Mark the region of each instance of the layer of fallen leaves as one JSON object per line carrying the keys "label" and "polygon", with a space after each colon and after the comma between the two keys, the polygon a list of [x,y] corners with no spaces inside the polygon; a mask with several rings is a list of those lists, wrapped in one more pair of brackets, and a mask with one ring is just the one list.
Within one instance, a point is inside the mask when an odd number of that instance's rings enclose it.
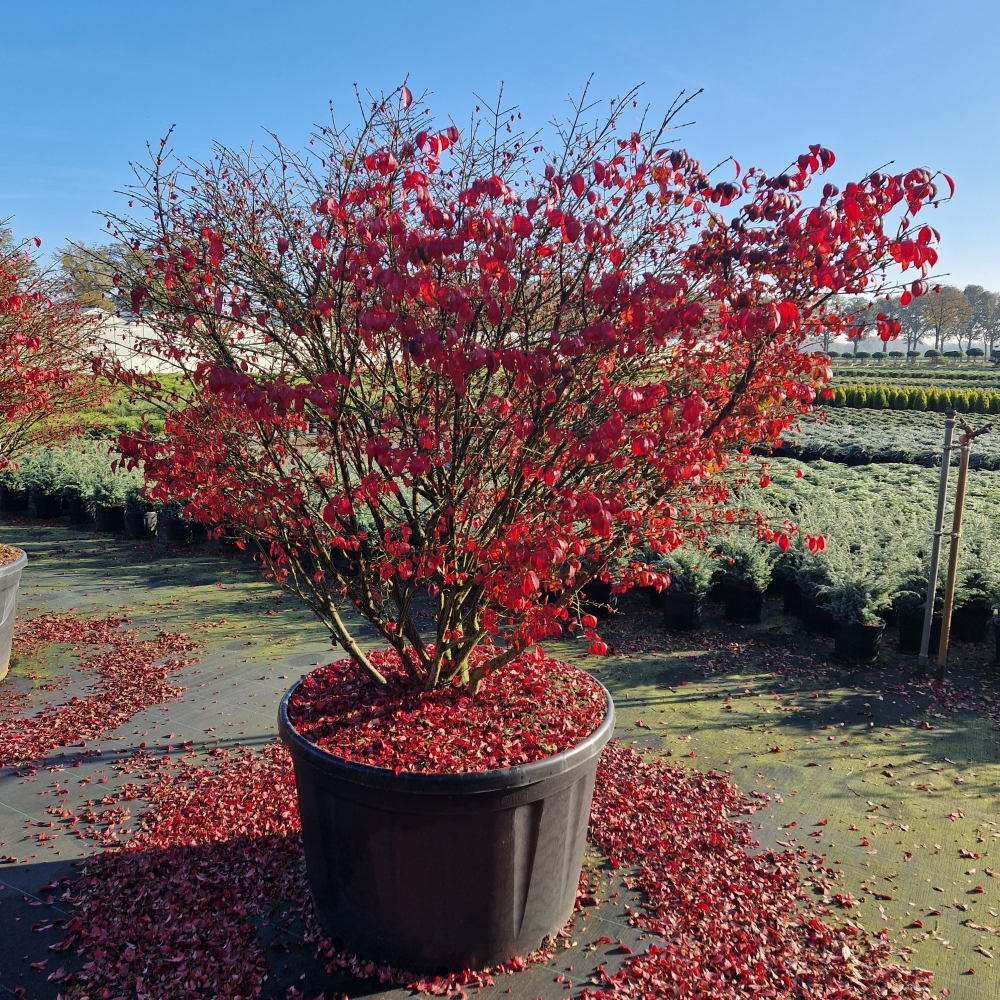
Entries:
{"label": "layer of fallen leaves", "polygon": [[22,550],[12,546],[0,543],[0,567],[1,567],[13,562],[21,556]]}
{"label": "layer of fallen leaves", "polygon": [[[142,639],[137,631],[122,628],[129,621],[115,616],[86,620],[70,614],[44,614],[17,624],[14,646],[19,657],[28,661],[48,645],[68,645],[79,658],[76,667],[83,674],[96,676],[96,681],[86,697],[73,697],[64,703],[47,705],[34,716],[23,717],[0,706],[0,767],[22,765],[41,759],[53,749],[103,737],[143,709],[176,697],[184,690],[168,684],[169,675],[192,662],[183,656],[196,646],[185,634],[161,632],[151,639]],[[10,705],[20,707],[20,701],[15,698]]]}
{"label": "layer of fallen leaves", "polygon": [[[80,973],[52,973],[67,998],[137,996],[137,1000],[210,996],[249,998],[261,995],[269,969],[257,927],[280,911],[286,925],[294,922],[322,968],[430,994],[465,996],[466,988],[489,985],[499,973],[514,973],[548,956],[543,952],[495,969],[427,979],[337,950],[321,931],[312,913],[300,842],[294,780],[288,754],[279,743],[260,750],[212,750],[207,764],[139,756],[126,766],[144,772],[147,784],[124,789],[129,800],[139,795],[151,803],[132,841],[88,860],[76,885],[76,912],[55,952],[79,947],[86,960]],[[833,926],[803,910],[797,855],[756,851],[746,816],[753,807],[724,776],[671,768],[612,743],[602,755],[593,805],[590,837],[612,868],[628,866],[638,870],[629,883],[648,900],[631,920],[653,934],[647,952],[630,956],[617,974],[597,970],[599,987],[584,990],[585,997],[695,998],[786,997],[810,998],[928,997],[930,973],[901,968],[891,962],[888,940],[870,938],[858,924]]]}
{"label": "layer of fallen leaves", "polygon": [[394,650],[381,650],[369,657],[389,682],[384,688],[377,685],[349,658],[321,667],[304,678],[289,703],[289,717],[295,729],[329,753],[349,760],[401,771],[445,773],[476,772],[531,762],[573,747],[600,725],[607,713],[607,700],[599,684],[584,671],[546,656],[536,649],[486,678],[474,699],[461,684],[429,692],[412,687]]}
{"label": "layer of fallen leaves", "polygon": [[629,881],[647,900],[633,923],[663,939],[643,953],[629,958],[616,974],[603,973],[599,990],[585,989],[582,997],[650,997],[706,998],[797,997],[805,998],[930,997],[931,972],[903,968],[892,962],[888,937],[870,938],[858,924],[832,925],[803,911],[797,858],[793,853],[755,852],[750,825],[738,817],[753,809],[724,775],[699,773],[648,760],[615,743],[604,750],[599,769],[590,829],[591,842],[616,865],[638,865],[638,875]]}

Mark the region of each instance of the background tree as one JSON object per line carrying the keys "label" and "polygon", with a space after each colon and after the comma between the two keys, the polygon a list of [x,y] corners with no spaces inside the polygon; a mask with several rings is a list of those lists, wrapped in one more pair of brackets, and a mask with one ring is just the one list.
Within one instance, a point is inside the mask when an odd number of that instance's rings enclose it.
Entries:
{"label": "background tree", "polygon": [[934,334],[934,350],[943,351],[947,339],[954,336],[959,337],[971,320],[973,311],[970,302],[958,288],[946,285],[916,300],[928,328]]}
{"label": "background tree", "polygon": [[96,308],[108,313],[116,312],[126,304],[116,295],[114,278],[119,269],[120,261],[115,261],[116,251],[114,247],[91,247],[84,244],[69,244],[59,252],[59,265],[69,295],[84,308]]}
{"label": "background tree", "polygon": [[971,305],[971,314],[965,325],[966,351],[971,350],[977,340],[983,345],[984,354],[988,357],[997,343],[1000,336],[1000,297],[978,285],[968,285],[962,292]]}

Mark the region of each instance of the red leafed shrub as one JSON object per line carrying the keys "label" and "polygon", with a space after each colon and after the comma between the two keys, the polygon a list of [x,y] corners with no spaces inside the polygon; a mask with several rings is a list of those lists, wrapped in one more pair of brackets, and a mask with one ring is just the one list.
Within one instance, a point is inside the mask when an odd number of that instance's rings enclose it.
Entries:
{"label": "red leafed shrub", "polygon": [[[484,678],[478,699],[470,698],[465,690],[454,686],[430,693],[413,688],[394,649],[369,654],[372,663],[389,682],[384,686],[370,685],[360,667],[351,659],[342,660],[308,674],[290,700],[289,717],[296,730],[327,751],[345,759],[396,770],[451,773],[505,768],[527,763],[573,747],[600,725],[608,710],[601,686],[583,671],[542,655],[538,649],[532,654],[524,654],[500,672]],[[474,656],[490,656],[492,649],[477,650]]]}
{"label": "red leafed shrub", "polygon": [[33,445],[64,435],[74,426],[74,415],[98,395],[88,349],[90,324],[59,284],[40,271],[25,247],[13,244],[9,231],[0,228],[0,472]]}
{"label": "red leafed shrub", "polygon": [[[195,519],[237,527],[263,544],[270,574],[299,592],[355,661],[380,685],[387,681],[353,638],[339,609],[353,605],[399,657],[412,686],[428,690],[460,682],[474,694],[481,680],[535,643],[577,626],[576,597],[589,581],[668,583],[630,559],[637,544],[671,547],[706,523],[727,497],[716,476],[738,450],[778,439],[828,376],[825,360],[798,350],[833,322],[826,308],[834,293],[875,293],[892,263],[926,272],[937,256],[912,223],[917,210],[940,199],[931,173],[872,174],[804,202],[814,176],[834,164],[833,153],[817,145],[774,177],[754,168],[719,182],[673,142],[673,109],[660,124],[630,132],[622,100],[604,121],[584,124],[582,112],[545,148],[503,129],[437,129],[420,104],[393,96],[376,102],[357,130],[321,129],[306,152],[245,156],[222,148],[208,164],[185,164],[163,146],[132,193],[136,214],[113,219],[125,260],[118,285],[158,333],[158,350],[187,373],[186,405],[169,416],[165,437],[130,436],[120,442],[128,461],[144,461],[153,499],[180,501]],[[155,395],[156,381],[119,370],[120,380]],[[435,634],[426,636],[415,615],[430,598]],[[472,651],[486,642],[496,651],[473,662]]]}

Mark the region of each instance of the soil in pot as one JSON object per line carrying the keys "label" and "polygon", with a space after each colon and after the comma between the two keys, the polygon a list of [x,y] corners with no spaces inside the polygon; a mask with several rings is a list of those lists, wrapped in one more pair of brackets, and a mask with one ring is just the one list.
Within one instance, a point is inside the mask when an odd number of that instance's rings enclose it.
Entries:
{"label": "soil in pot", "polygon": [[377,689],[349,659],[320,669],[303,679],[284,697],[278,725],[294,761],[307,870],[316,912],[328,932],[353,951],[412,970],[480,968],[536,949],[546,936],[554,936],[571,916],[578,886],[598,755],[613,729],[614,707],[601,685],[580,670],[542,657],[527,657],[488,677],[475,700],[456,688],[421,695],[406,684],[395,652],[383,651],[370,656],[389,681],[388,689]]}
{"label": "soil in pot", "polygon": [[0,510],[6,513],[16,513],[28,510],[29,504],[29,495],[27,489],[17,490],[13,490],[5,486],[0,486]]}
{"label": "soil in pot", "polygon": [[36,516],[41,519],[52,519],[57,518],[61,515],[62,511],[63,502],[61,493],[46,493],[34,491],[33,498]]}
{"label": "soil in pot", "polygon": [[847,663],[872,663],[878,658],[882,636],[885,629],[885,621],[874,624],[847,623],[834,621],[834,638],[835,642],[834,655],[837,659]]}
{"label": "soil in pot", "polygon": [[731,622],[740,623],[758,623],[761,619],[764,597],[764,591],[752,587],[728,583],[723,585],[724,617]]}
{"label": "soil in pot", "polygon": [[803,595],[801,602],[801,617],[803,629],[811,634],[828,637],[834,635],[834,620],[829,610],[820,606],[816,599]]}
{"label": "soil in pot", "polygon": [[666,628],[673,630],[690,630],[700,628],[702,607],[704,595],[697,593],[674,592],[670,589],[662,594],[663,623]]}
{"label": "soil in pot", "polygon": [[16,613],[17,592],[23,568],[27,561],[26,554],[20,549],[0,543],[0,679],[6,676],[8,671]]}
{"label": "soil in pot", "polygon": [[95,508],[95,515],[96,529],[101,532],[108,533],[117,533],[123,531],[125,518],[125,505],[108,506],[99,504]]}
{"label": "soil in pot", "polygon": [[128,538],[138,540],[155,539],[157,531],[157,515],[155,511],[148,511],[140,509],[127,509],[125,515],[125,531]]}
{"label": "soil in pot", "polygon": [[93,522],[95,517],[95,508],[93,502],[85,499],[77,494],[71,494],[64,498],[64,505],[68,514],[70,524],[78,525]]}
{"label": "soil in pot", "polygon": [[[898,614],[898,643],[900,651],[918,655],[920,649],[925,610],[921,609],[899,609]],[[942,624],[942,613],[935,613],[932,620],[928,656],[936,655],[939,647]]]}
{"label": "soil in pot", "polygon": [[980,603],[969,603],[953,611],[951,621],[949,639],[957,641],[975,643],[981,643],[987,640],[994,613],[992,606],[984,602]]}
{"label": "soil in pot", "polygon": [[192,540],[193,534],[191,522],[177,517],[163,517],[158,519],[156,527],[156,535],[159,540],[169,544],[184,545],[189,544]]}

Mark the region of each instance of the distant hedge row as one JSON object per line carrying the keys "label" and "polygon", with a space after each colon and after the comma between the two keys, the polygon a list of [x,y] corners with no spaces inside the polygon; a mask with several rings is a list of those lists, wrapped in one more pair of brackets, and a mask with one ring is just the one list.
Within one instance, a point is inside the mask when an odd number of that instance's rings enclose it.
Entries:
{"label": "distant hedge row", "polygon": [[1000,393],[994,390],[926,387],[899,387],[879,385],[833,386],[833,398],[827,401],[832,405],[856,408],[884,409],[943,412],[950,408],[963,413],[1000,414]]}

